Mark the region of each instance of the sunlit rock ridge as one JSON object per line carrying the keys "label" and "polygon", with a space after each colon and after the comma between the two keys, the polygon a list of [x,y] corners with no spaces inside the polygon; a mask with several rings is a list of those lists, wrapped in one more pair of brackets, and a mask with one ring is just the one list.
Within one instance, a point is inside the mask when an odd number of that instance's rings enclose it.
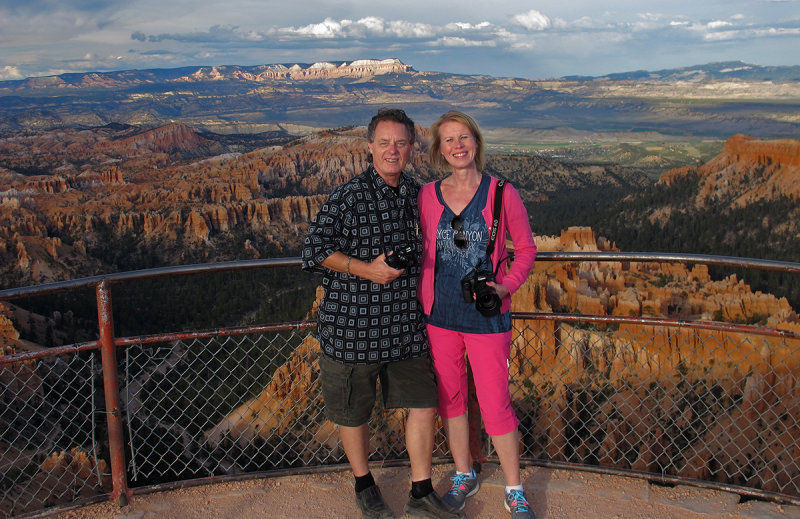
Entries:
{"label": "sunlit rock ridge", "polygon": [[[395,58],[378,60],[374,59],[362,59],[349,62],[316,62],[312,64],[269,64],[253,66],[243,66],[231,65],[200,67],[193,69],[184,68],[161,72],[160,75],[167,75],[164,80],[177,83],[186,82],[240,80],[262,82],[280,79],[301,80],[343,78],[361,78],[394,73],[408,73],[413,71],[412,67]],[[95,87],[116,88],[130,86],[140,83],[156,81],[156,71],[125,71],[121,72],[102,72],[29,78],[18,83],[18,88],[27,89],[58,88],[88,88]]]}
{"label": "sunlit rock ridge", "polygon": [[263,81],[277,79],[321,79],[347,77],[364,77],[392,73],[405,73],[411,71],[411,67],[404,64],[398,59],[387,59],[383,60],[359,60],[337,64],[329,62],[317,62],[309,66],[304,66],[297,64],[289,66],[278,64],[255,67],[202,67],[192,74],[178,79],[187,81],[196,80],[211,80],[244,79],[252,81]]}
{"label": "sunlit rock ridge", "polygon": [[659,181],[668,185],[691,173],[697,174],[700,181],[700,188],[696,201],[698,206],[705,205],[708,201],[730,199],[733,206],[743,206],[759,200],[768,200],[780,195],[796,199],[800,196],[800,140],[790,139],[763,140],[740,134],[732,137],[726,141],[723,151],[713,159],[700,166],[687,166],[669,171],[663,174]]}

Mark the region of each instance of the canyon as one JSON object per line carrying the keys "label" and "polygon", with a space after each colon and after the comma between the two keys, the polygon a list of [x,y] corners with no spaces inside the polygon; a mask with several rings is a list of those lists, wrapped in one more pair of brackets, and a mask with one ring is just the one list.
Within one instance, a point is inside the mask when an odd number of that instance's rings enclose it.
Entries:
{"label": "canyon", "polygon": [[[592,203],[607,203],[604,189],[634,201],[637,193],[697,180],[697,189],[685,206],[649,205],[642,219],[657,225],[690,208],[741,208],[799,196],[800,154],[797,81],[757,68],[738,76],[725,71],[747,67],[727,65],[626,77],[531,80],[418,72],[396,59],[246,67],[228,66],[56,76],[0,83],[0,262],[0,288],[43,283],[117,271],[185,263],[295,256],[306,228],[331,189],[364,169],[368,163],[363,124],[379,105],[405,106],[420,124],[410,173],[423,183],[435,178],[426,161],[428,122],[453,105],[475,113],[495,144],[486,171],[513,181],[531,210],[563,193],[598,192]],[[788,493],[797,492],[799,459],[797,417],[800,406],[799,316],[788,300],[755,288],[735,274],[716,276],[706,266],[662,263],[540,261],[514,298],[513,311],[631,318],[631,322],[607,325],[546,318],[516,321],[512,349],[512,392],[526,432],[522,442],[528,456],[705,479]],[[316,416],[322,405],[315,388],[318,343],[308,334],[244,402],[204,426],[194,439],[168,413],[147,424],[168,440],[179,430],[178,457],[210,452],[230,474],[239,471],[232,444],[242,451],[282,435],[303,437],[303,462],[339,451],[332,425]],[[560,145],[565,141],[622,142],[620,154],[645,149],[641,164],[659,162],[658,146],[628,144],[652,138],[673,142],[675,136],[692,141],[723,139],[722,150],[713,157],[661,173],[655,184],[638,170],[600,162],[561,162],[531,151],[530,142]],[[57,488],[69,500],[108,491],[108,477],[92,488],[92,475],[109,471],[107,465],[78,448],[27,450],[3,443],[3,469],[31,471],[32,488]],[[0,302],[0,355],[42,350],[47,329],[53,346],[71,342],[62,329],[78,321],[71,311],[42,312]],[[23,431],[41,415],[61,428],[56,409],[34,410],[59,373],[39,360],[4,364],[0,376],[10,407],[25,409]],[[614,234],[599,235],[586,221],[552,235],[536,233],[540,251],[617,251]],[[171,370],[186,346],[175,340],[165,361],[144,368],[126,390],[135,390],[185,375]],[[690,326],[711,321],[753,325],[781,332],[778,336]],[[397,444],[403,432],[403,414],[389,412],[378,439]],[[796,203],[793,210],[764,218],[769,227],[798,235]],[[635,320],[661,316],[689,323],[679,329]],[[746,240],[751,235],[724,229],[727,240]],[[310,320],[322,292],[317,287],[316,300],[307,301]],[[132,414],[142,409],[137,395],[127,403]],[[296,432],[297,423],[312,423],[312,429]]]}
{"label": "canyon", "polygon": [[[536,457],[708,479],[783,492],[796,488],[800,452],[787,446],[800,432],[785,416],[795,416],[800,402],[797,352],[800,319],[786,299],[752,289],[734,274],[715,280],[704,265],[615,262],[554,263],[541,261],[514,297],[513,311],[631,317],[668,317],[681,320],[749,323],[789,332],[789,338],[764,337],[740,331],[673,329],[664,325],[625,323],[605,328],[536,319],[517,322],[512,347],[512,390],[526,429],[525,448]],[[259,240],[268,239],[287,251],[292,236],[299,236],[331,188],[367,165],[362,128],[328,130],[241,154],[178,123],[142,132],[126,127],[66,132],[62,130],[20,134],[0,142],[4,155],[20,162],[23,155],[6,150],[40,148],[36,164],[7,161],[0,202],[4,259],[13,277],[45,282],[104,267],[102,257],[89,254],[100,238],[141,240],[141,244],[170,244],[176,262],[191,244],[202,247],[236,231],[251,244],[238,253],[260,258]],[[200,444],[214,452],[229,448],[231,440],[243,450],[253,443],[293,433],[296,422],[306,423],[321,404],[315,391],[317,343],[310,335],[274,370],[261,391],[182,446],[189,454]],[[796,173],[797,140],[765,141],[735,135],[719,155],[694,171],[678,170],[665,173],[659,182],[671,183],[693,172],[712,186],[700,192],[719,193],[719,186],[728,186],[725,199],[738,204],[775,193],[796,198],[790,178]],[[489,167],[507,172],[529,203],[548,198],[552,184],[593,189],[598,182],[623,183],[634,190],[641,179],[613,169],[572,167],[537,157],[493,156]],[[35,480],[55,487],[85,476],[86,471],[108,470],[79,450],[46,453]],[[37,315],[4,303],[0,318],[4,355],[31,350],[17,327],[54,325],[69,316]],[[565,229],[558,236],[535,236],[540,251],[618,251],[615,241],[584,226]],[[38,360],[4,367],[1,375],[20,403],[39,399],[43,391]],[[330,423],[322,421],[307,432],[303,451],[309,458],[338,450]],[[431,178],[424,159],[426,129],[420,127],[420,143],[410,170],[422,180]],[[389,413],[381,438],[390,443],[402,438],[403,416]],[[169,362],[151,369],[141,384],[169,375]],[[721,387],[736,405],[711,398]],[[762,174],[738,181],[742,171],[761,168]],[[23,174],[7,166],[23,170],[39,169],[40,174]],[[771,182],[772,189],[759,190],[758,182]],[[748,467],[749,480],[741,477],[741,467]],[[688,449],[680,438],[691,438]]]}
{"label": "canyon", "polygon": [[[130,246],[142,256],[155,255],[160,265],[201,261],[296,255],[305,228],[331,189],[366,168],[369,160],[362,126],[334,129],[299,137],[279,137],[269,145],[244,152],[230,150],[232,145],[209,134],[200,134],[181,123],[150,129],[122,126],[108,126],[87,130],[54,130],[13,134],[0,139],[0,276],[6,286],[54,281],[122,269],[128,270],[157,265],[138,263],[134,253],[123,266],[109,261],[115,246]],[[544,199],[555,190],[610,186],[626,189],[645,185],[648,181],[636,172],[614,167],[567,165],[536,156],[492,154],[487,171],[508,177],[528,200]],[[427,129],[418,127],[420,138],[408,172],[422,182],[435,178],[426,161]]]}

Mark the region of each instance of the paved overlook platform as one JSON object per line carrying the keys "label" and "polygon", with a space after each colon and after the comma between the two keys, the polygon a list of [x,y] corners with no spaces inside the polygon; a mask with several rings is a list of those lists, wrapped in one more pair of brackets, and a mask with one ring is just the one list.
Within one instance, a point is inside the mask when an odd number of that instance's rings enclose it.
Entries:
{"label": "paved overlook platform", "polygon": [[[800,519],[800,506],[745,499],[735,493],[683,485],[658,485],[639,478],[528,466],[523,469],[523,480],[537,519]],[[108,501],[46,516],[61,519],[149,519],[160,518],[191,519],[273,519],[357,518],[361,517],[354,503],[352,479],[348,470],[338,470],[219,483],[155,492],[135,494],[130,504],[122,508]],[[481,490],[468,500],[464,511],[469,519],[491,519],[510,517],[502,505],[503,479],[499,465],[487,462],[480,473]],[[403,508],[409,492],[408,467],[373,467],[373,472],[388,504],[398,519],[404,517]],[[447,477],[452,465],[434,465],[433,476],[435,489],[441,494],[449,488]]]}

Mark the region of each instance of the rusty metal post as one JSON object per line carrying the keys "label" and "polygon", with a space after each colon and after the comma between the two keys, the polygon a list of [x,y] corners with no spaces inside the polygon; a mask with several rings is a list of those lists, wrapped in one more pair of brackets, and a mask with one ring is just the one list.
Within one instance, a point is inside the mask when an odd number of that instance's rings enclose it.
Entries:
{"label": "rusty metal post", "polygon": [[116,500],[120,506],[127,506],[131,496],[127,485],[126,468],[124,453],[124,442],[117,370],[116,350],[114,343],[114,334],[111,296],[105,279],[96,286],[96,294],[98,313],[100,343],[109,445],[110,460],[112,475],[112,500]]}

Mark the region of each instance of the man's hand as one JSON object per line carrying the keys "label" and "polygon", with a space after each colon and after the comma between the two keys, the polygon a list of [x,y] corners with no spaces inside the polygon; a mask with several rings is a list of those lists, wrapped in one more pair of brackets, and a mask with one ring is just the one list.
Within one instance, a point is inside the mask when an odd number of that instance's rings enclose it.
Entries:
{"label": "man's hand", "polygon": [[365,267],[364,275],[360,276],[379,284],[387,284],[394,280],[404,273],[404,269],[395,269],[386,265],[384,252],[369,263],[364,263]]}
{"label": "man's hand", "polygon": [[366,262],[346,255],[340,251],[336,251],[320,263],[327,268],[339,272],[345,272],[351,275],[363,278],[379,284],[388,284],[404,273],[404,269],[394,269],[387,265],[385,261],[385,253],[380,255],[370,262]]}

